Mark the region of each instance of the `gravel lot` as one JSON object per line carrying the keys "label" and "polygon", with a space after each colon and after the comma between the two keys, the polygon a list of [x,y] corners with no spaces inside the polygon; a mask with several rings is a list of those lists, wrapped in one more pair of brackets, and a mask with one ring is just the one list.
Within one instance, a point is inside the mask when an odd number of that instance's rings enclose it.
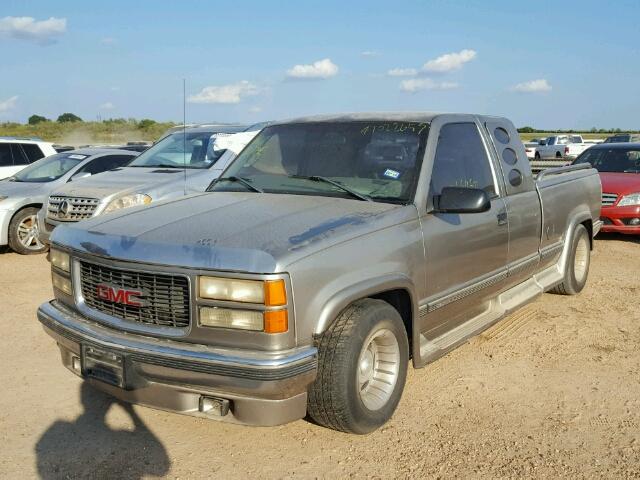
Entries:
{"label": "gravel lot", "polygon": [[103,394],[86,387],[60,364],[57,347],[41,328],[35,317],[36,306],[52,297],[48,264],[43,256],[21,257],[12,253],[0,253],[0,316],[3,328],[0,352],[0,452],[1,478],[108,478],[145,478],[165,475],[171,478],[245,478],[444,477],[539,477],[640,478],[640,241],[620,236],[605,236],[597,241],[587,288],[577,297],[545,295],[442,359],[421,370],[410,371],[403,399],[392,421],[382,429],[366,437],[345,435],[302,421],[275,428],[240,427],[116,403]]}

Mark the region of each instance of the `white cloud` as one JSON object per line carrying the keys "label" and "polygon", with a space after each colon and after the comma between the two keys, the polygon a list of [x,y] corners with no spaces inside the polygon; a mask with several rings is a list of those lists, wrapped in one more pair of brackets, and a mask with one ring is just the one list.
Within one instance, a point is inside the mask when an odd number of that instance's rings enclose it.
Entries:
{"label": "white cloud", "polygon": [[56,18],[52,17],[46,20],[37,21],[32,17],[13,17],[9,16],[0,19],[0,35],[23,40],[30,40],[42,45],[54,43],[59,36],[66,32],[66,18]]}
{"label": "white cloud", "polygon": [[2,113],[6,113],[14,109],[18,98],[18,96],[13,96],[4,101],[0,102],[0,114]]}
{"label": "white cloud", "polygon": [[216,104],[238,104],[244,97],[256,95],[261,91],[257,86],[245,80],[232,84],[220,86],[211,86],[203,88],[198,94],[190,95],[186,100],[191,103]]}
{"label": "white cloud", "polygon": [[427,61],[424,65],[423,70],[428,72],[443,73],[458,70],[462,68],[464,64],[474,59],[477,54],[475,50],[465,49],[456,53],[451,53],[445,54],[435,59]]}
{"label": "white cloud", "polygon": [[327,79],[334,76],[338,73],[338,66],[332,62],[328,57],[310,64],[300,65],[296,65],[286,72],[288,78],[303,79]]}
{"label": "white cloud", "polygon": [[375,57],[380,55],[378,52],[374,51],[363,51],[362,53],[361,51],[361,56],[366,57]]}
{"label": "white cloud", "polygon": [[117,41],[115,38],[111,37],[105,37],[101,39],[100,42],[102,45],[109,46],[113,45],[117,43]]}
{"label": "white cloud", "polygon": [[116,107],[115,106],[113,103],[109,102],[106,102],[100,105],[100,109],[107,110],[112,110]]}
{"label": "white cloud", "polygon": [[252,106],[249,110],[250,113],[259,113],[263,111],[262,107],[258,106]]}
{"label": "white cloud", "polygon": [[548,92],[552,90],[552,86],[548,83],[546,79],[537,79],[534,80],[523,82],[511,87],[511,91],[525,93],[533,93]]}
{"label": "white cloud", "polygon": [[425,90],[445,90],[457,88],[459,84],[451,82],[437,82],[429,78],[421,78],[417,79],[413,79],[403,80],[400,85],[400,89],[405,92],[414,93]]}
{"label": "white cloud", "polygon": [[387,75],[392,76],[414,76],[418,73],[416,69],[412,68],[393,68],[395,69],[388,70]]}

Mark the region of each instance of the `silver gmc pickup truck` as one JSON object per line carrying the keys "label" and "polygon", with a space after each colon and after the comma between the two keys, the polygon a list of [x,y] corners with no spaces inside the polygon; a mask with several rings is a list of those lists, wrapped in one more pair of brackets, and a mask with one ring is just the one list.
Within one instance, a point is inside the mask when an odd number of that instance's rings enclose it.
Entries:
{"label": "silver gmc pickup truck", "polygon": [[548,170],[533,179],[523,145],[512,123],[504,118],[461,114],[384,114],[313,117],[272,124],[260,132],[206,192],[143,207],[135,207],[56,229],[52,236],[51,264],[55,299],[39,307],[38,319],[58,344],[64,366],[100,389],[126,401],[182,413],[253,425],[276,425],[309,416],[321,425],[347,432],[368,433],[391,418],[403,391],[409,362],[419,368],[441,356],[547,290],[567,295],[581,292],[587,279],[593,236],[598,232],[601,194],[599,175],[587,164]]}

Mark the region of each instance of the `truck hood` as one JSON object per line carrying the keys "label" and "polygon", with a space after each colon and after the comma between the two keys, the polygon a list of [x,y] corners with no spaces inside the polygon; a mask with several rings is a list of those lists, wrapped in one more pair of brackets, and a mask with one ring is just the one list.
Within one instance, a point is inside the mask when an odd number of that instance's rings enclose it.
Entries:
{"label": "truck hood", "polygon": [[[103,199],[117,193],[140,192],[144,194],[146,189],[155,188],[164,184],[184,179],[184,170],[180,169],[136,167],[123,167],[116,170],[105,172],[67,184],[62,188],[55,190],[54,195],[74,196]],[[187,181],[196,176],[210,173],[205,169],[186,169]]]}
{"label": "truck hood", "polygon": [[64,245],[86,253],[125,260],[195,268],[262,273],[277,273],[286,271],[288,265],[315,252],[378,230],[416,219],[418,214],[414,205],[402,206],[329,197],[226,192],[217,192],[193,195],[169,202],[162,202],[146,207],[137,207],[55,229],[51,239],[53,243]]}
{"label": "truck hood", "polygon": [[640,174],[634,173],[600,172],[600,176],[602,185],[602,191],[605,193],[614,193],[620,195],[627,195],[627,194],[640,192]]}

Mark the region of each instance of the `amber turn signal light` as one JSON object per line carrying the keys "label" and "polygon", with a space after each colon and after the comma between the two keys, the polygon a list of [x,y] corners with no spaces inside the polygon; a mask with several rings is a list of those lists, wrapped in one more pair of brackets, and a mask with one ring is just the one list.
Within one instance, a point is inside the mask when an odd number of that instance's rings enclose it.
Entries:
{"label": "amber turn signal light", "polygon": [[266,311],[264,314],[264,333],[283,333],[288,331],[288,315],[287,310],[276,310],[274,311]]}
{"label": "amber turn signal light", "polygon": [[264,286],[264,304],[267,306],[283,306],[287,304],[285,282],[281,279],[278,280],[271,280],[265,281]]}

